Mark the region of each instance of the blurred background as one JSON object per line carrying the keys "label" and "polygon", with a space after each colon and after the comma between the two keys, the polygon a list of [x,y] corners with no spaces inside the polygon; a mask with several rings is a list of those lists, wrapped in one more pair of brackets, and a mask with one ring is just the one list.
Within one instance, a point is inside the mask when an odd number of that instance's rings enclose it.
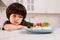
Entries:
{"label": "blurred background", "polygon": [[0,27],[4,25],[2,24],[7,20],[6,15],[6,8],[12,3],[17,2],[22,4],[26,7],[27,11],[27,16],[25,20],[26,20],[33,23],[42,22],[49,22],[52,26],[56,27],[60,27],[60,0],[0,0]]}

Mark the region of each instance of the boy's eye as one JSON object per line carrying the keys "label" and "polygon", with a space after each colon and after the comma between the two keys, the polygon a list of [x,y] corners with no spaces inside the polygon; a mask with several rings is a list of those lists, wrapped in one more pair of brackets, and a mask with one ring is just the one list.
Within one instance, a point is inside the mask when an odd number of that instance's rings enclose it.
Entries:
{"label": "boy's eye", "polygon": [[16,17],[16,15],[13,16]]}
{"label": "boy's eye", "polygon": [[22,18],[24,17],[20,15],[13,15],[13,17],[17,17]]}
{"label": "boy's eye", "polygon": [[18,16],[19,18],[23,18],[23,16]]}

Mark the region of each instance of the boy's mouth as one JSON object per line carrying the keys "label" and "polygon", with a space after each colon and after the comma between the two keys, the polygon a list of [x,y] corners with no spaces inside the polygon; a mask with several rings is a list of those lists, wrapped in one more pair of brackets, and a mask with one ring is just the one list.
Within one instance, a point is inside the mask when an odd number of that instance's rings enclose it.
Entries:
{"label": "boy's mouth", "polygon": [[15,22],[13,23],[17,23],[19,22]]}

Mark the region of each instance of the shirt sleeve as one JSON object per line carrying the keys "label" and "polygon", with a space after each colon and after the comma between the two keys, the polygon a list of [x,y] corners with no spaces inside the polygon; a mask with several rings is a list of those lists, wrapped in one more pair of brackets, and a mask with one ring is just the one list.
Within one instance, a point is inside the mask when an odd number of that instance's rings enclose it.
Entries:
{"label": "shirt sleeve", "polygon": [[3,26],[6,24],[10,24],[10,20],[9,22],[8,20],[4,22]]}
{"label": "shirt sleeve", "polygon": [[27,25],[33,26],[33,23],[25,21],[24,21],[22,25],[27,26],[29,26]]}
{"label": "shirt sleeve", "polygon": [[[28,25],[33,26],[33,23],[25,21],[24,21],[19,25],[30,26]],[[11,24],[10,21],[8,21],[8,20],[4,22],[3,26],[6,24]]]}

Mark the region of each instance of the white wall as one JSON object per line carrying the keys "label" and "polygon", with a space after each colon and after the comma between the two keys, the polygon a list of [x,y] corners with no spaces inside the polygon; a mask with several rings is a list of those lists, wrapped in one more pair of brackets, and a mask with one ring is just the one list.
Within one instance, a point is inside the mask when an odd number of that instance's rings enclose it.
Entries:
{"label": "white wall", "polygon": [[[37,7],[37,8],[35,8],[35,11],[34,11],[35,13],[38,12],[38,13],[41,12],[41,13],[60,13],[60,0],[38,0],[38,1],[37,0],[35,1],[36,3],[34,3],[39,5],[35,5],[35,7]],[[13,3],[15,0],[2,0],[2,2],[4,2],[8,6],[9,4]],[[37,1],[37,2],[36,1]]]}
{"label": "white wall", "polygon": [[2,0],[3,3],[7,6],[14,2],[14,0]]}
{"label": "white wall", "polygon": [[34,13],[36,14],[28,14],[26,19],[29,19],[26,21],[34,22],[32,23],[41,22],[48,22],[52,25],[50,26],[60,27],[60,17],[59,19],[60,15],[58,14],[40,14]]}
{"label": "white wall", "polygon": [[60,13],[60,0],[55,0],[55,11],[56,13]]}
{"label": "white wall", "polygon": [[6,19],[5,13],[6,13],[4,9],[0,11],[0,26],[2,26],[4,22],[7,18]]}

